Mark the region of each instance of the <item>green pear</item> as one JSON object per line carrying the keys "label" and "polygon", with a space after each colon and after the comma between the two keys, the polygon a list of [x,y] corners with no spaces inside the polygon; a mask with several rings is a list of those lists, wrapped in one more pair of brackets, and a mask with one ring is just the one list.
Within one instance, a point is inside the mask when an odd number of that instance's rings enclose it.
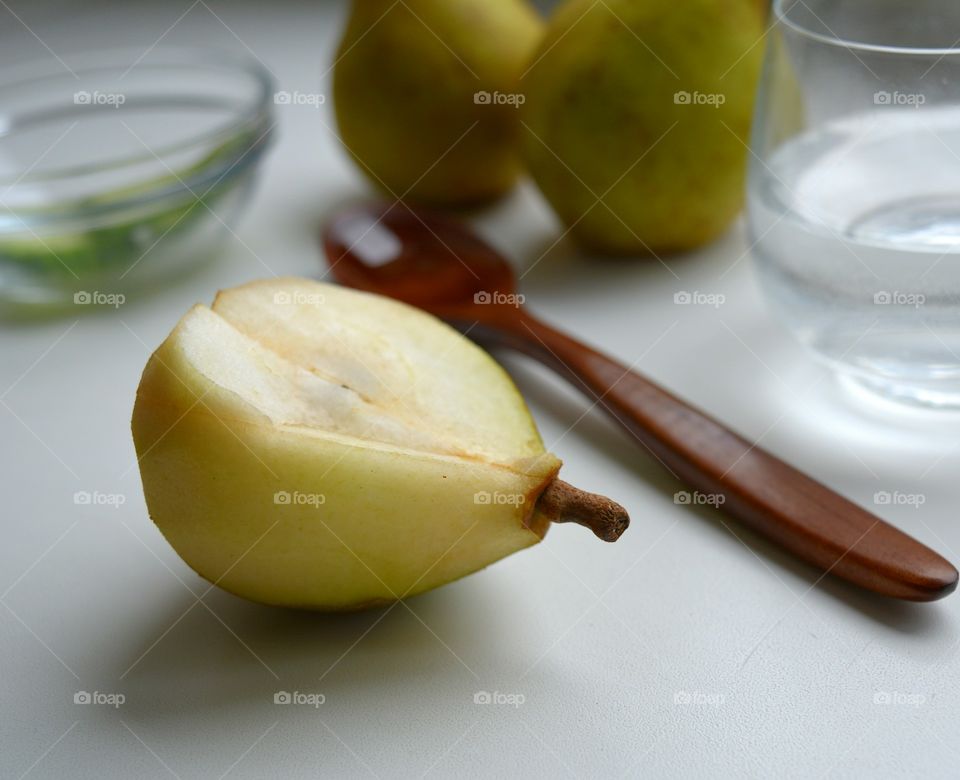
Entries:
{"label": "green pear", "polygon": [[458,578],[541,540],[552,520],[584,523],[609,542],[626,527],[626,513],[604,498],[582,493],[556,479],[561,461],[546,451],[522,398],[504,371],[482,350],[434,317],[393,300],[305,280],[275,278],[220,292],[211,308],[198,304],[186,314],[148,361],[137,392],[132,425],[148,511],[170,544],[193,569],[214,584],[243,597],[268,604],[329,610],[369,607],[419,593]]}
{"label": "green pear", "polygon": [[527,165],[541,190],[576,240],[590,250],[611,254],[643,254],[682,251],[700,246],[721,234],[738,213],[743,201],[748,136],[763,47],[764,16],[755,0],[570,0],[557,9],[524,80],[524,149]]}
{"label": "green pear", "polygon": [[333,79],[335,111],[341,139],[363,172],[392,195],[442,206],[466,205],[494,199],[512,188],[521,170],[519,105],[524,99],[518,84],[521,73],[542,35],[543,21],[524,0],[355,0],[335,62]]}

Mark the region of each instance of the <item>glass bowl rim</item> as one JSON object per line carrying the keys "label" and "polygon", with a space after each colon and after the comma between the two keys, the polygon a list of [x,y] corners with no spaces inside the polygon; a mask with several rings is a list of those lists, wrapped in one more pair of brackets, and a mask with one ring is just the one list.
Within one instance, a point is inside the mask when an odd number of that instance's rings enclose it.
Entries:
{"label": "glass bowl rim", "polygon": [[[7,69],[0,81],[0,106],[5,91],[27,87],[44,82],[75,79],[77,74],[108,71],[125,75],[139,67],[173,71],[190,66],[203,66],[226,69],[236,74],[246,75],[256,87],[255,95],[244,103],[238,103],[238,109],[227,121],[169,144],[93,164],[84,163],[34,172],[30,170],[8,178],[0,178],[0,186],[12,187],[38,181],[65,180],[102,171],[119,169],[152,160],[162,160],[167,156],[237,135],[246,127],[268,117],[274,82],[266,67],[254,58],[235,51],[207,47],[185,46],[163,46],[145,51],[134,47],[113,47],[100,50],[74,53],[69,67],[57,61],[35,60],[15,65]],[[4,121],[4,111],[0,109],[0,139],[7,135],[15,124]],[[141,62],[148,56],[154,57],[153,61]],[[131,61],[125,55],[136,55]]]}

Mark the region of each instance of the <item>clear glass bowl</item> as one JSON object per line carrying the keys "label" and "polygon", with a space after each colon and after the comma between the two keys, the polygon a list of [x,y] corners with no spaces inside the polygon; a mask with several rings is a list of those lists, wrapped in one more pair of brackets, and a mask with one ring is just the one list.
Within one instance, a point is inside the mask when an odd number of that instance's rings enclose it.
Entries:
{"label": "clear glass bowl", "polygon": [[73,58],[73,74],[55,63],[11,69],[0,86],[0,310],[89,305],[144,291],[214,255],[239,210],[271,133],[272,82],[262,66],[246,57],[206,50],[170,48],[150,51],[104,51]]}

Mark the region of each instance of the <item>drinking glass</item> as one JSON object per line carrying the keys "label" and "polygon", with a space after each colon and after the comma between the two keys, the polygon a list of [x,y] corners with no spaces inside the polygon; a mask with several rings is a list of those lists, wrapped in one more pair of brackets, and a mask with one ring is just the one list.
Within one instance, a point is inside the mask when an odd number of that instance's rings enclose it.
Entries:
{"label": "drinking glass", "polygon": [[760,282],[774,309],[796,337],[850,380],[886,396],[918,404],[960,408],[960,47],[960,3],[952,0],[774,0],[773,21],[753,127],[748,185],[748,226]]}

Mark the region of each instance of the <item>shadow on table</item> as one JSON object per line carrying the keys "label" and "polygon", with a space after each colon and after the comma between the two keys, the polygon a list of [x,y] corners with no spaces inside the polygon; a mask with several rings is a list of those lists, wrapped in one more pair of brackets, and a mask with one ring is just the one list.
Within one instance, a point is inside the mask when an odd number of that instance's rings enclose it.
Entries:
{"label": "shadow on table", "polygon": [[488,678],[493,657],[498,659],[498,668],[522,668],[531,662],[520,649],[513,658],[496,621],[501,590],[460,583],[382,609],[353,613],[321,613],[264,606],[248,602],[216,589],[206,596],[210,611],[187,594],[145,611],[140,624],[126,627],[106,645],[116,658],[120,689],[126,691],[125,718],[142,721],[161,721],[209,717],[215,712],[248,708],[278,718],[284,713],[283,694],[323,695],[323,712],[335,712],[339,706],[380,708],[393,697],[409,699],[411,690],[421,690],[425,702],[432,696],[458,691],[466,710],[473,705],[474,692],[498,687]]}

